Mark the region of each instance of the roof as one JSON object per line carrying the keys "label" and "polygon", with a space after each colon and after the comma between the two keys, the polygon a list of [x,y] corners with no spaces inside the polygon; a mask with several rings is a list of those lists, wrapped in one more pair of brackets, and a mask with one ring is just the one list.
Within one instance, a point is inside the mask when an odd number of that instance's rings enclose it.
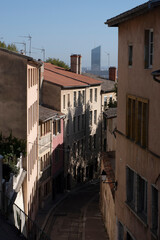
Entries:
{"label": "roof", "polygon": [[66,88],[84,87],[92,85],[100,85],[101,83],[101,81],[88,77],[83,75],[77,74],[65,69],[54,65],[50,63],[44,63],[44,80],[45,80],[60,86]]}
{"label": "roof", "polygon": [[29,56],[24,55],[10,50],[4,48],[0,48],[0,51],[5,52],[9,54],[14,55],[23,59],[29,60],[28,61],[32,64],[39,66],[38,67],[42,66],[43,63],[40,61],[38,61]]}
{"label": "roof", "polygon": [[159,6],[160,4],[160,0],[153,0],[149,1],[132,9],[127,11],[112,18],[107,20],[105,23],[106,25],[107,23],[109,27],[117,27],[119,24],[131,19],[137,16],[139,16],[151,10],[155,7]]}
{"label": "roof", "polygon": [[62,113],[52,109],[39,105],[39,120],[42,122],[44,122],[51,119],[59,119],[65,117],[65,114]]}
{"label": "roof", "polygon": [[99,77],[98,76],[91,73],[83,73],[84,76],[88,76],[95,79],[99,81],[101,81],[101,91],[102,93],[113,92],[114,90],[115,81],[106,79]]}
{"label": "roof", "polygon": [[117,116],[117,108],[110,108],[108,109],[104,112],[104,113],[107,118],[107,119],[112,118],[118,117]]}

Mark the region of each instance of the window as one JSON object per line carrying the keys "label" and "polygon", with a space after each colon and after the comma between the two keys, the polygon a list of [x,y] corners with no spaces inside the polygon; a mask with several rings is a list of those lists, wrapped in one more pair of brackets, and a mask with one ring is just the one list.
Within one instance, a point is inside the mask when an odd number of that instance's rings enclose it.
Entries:
{"label": "window", "polygon": [[96,103],[97,101],[97,88],[95,88],[95,96],[94,94],[95,98],[96,99],[94,99]]}
{"label": "window", "polygon": [[77,141],[77,144],[78,156],[80,155],[80,141]]}
{"label": "window", "polygon": [[107,106],[107,96],[104,96],[104,108],[108,107]]}
{"label": "window", "polygon": [[106,138],[104,140],[104,152],[106,152],[106,151],[107,145],[106,147],[107,143]]}
{"label": "window", "polygon": [[65,109],[65,95],[63,95],[63,109]]}
{"label": "window", "polygon": [[85,101],[85,91],[83,89],[82,94],[82,102],[84,105]]}
{"label": "window", "polygon": [[144,147],[147,147],[148,137],[148,101],[147,99],[137,98],[133,96],[127,96],[127,132],[127,137],[133,140],[137,143]]}
{"label": "window", "polygon": [[80,114],[78,117],[78,131],[80,131]]}
{"label": "window", "polygon": [[55,120],[53,123],[53,135],[57,135],[57,125]]}
{"label": "window", "polygon": [[96,134],[94,134],[94,149],[96,149]]}
{"label": "window", "polygon": [[73,120],[73,130],[75,134],[76,131],[76,117],[74,117]]}
{"label": "window", "polygon": [[151,29],[147,30],[145,30],[145,68],[151,68],[153,63],[153,30]]}
{"label": "window", "polygon": [[92,89],[90,89],[90,101],[92,104]]}
{"label": "window", "polygon": [[147,222],[147,181],[140,176],[128,167],[126,169],[126,181],[127,199],[127,203],[138,216],[145,222]]}
{"label": "window", "polygon": [[90,134],[89,139],[89,150],[92,150],[92,136]]}
{"label": "window", "polygon": [[133,46],[131,45],[129,45],[128,48],[128,65],[131,66],[132,66],[133,50]]}
{"label": "window", "polygon": [[73,156],[75,159],[76,155],[76,143],[74,143],[73,146]]}
{"label": "window", "polygon": [[85,127],[85,116],[86,115],[82,114],[82,129],[86,128]]}
{"label": "window", "polygon": [[158,207],[158,191],[153,185],[152,188],[152,231],[156,236],[158,233],[158,214],[159,216]]}
{"label": "window", "polygon": [[104,115],[104,120],[103,118],[104,124],[104,130],[108,129],[107,128],[107,120],[105,116]]}
{"label": "window", "polygon": [[61,133],[61,120],[59,120],[57,121],[58,129],[58,133]]}
{"label": "window", "polygon": [[118,240],[123,240],[124,238],[124,228],[122,224],[120,224],[122,223],[118,221]]}
{"label": "window", "polygon": [[70,107],[70,94],[68,94],[68,107]]}
{"label": "window", "polygon": [[84,153],[84,140],[82,138],[81,143],[81,155],[85,154]]}
{"label": "window", "polygon": [[81,104],[81,93],[82,92],[78,91],[78,106],[82,105]]}
{"label": "window", "polygon": [[97,124],[97,110],[94,110],[94,124]]}
{"label": "window", "polygon": [[67,131],[67,135],[69,135],[69,118],[67,121],[67,128],[66,126]]}
{"label": "window", "polygon": [[74,90],[74,103],[73,104],[75,108],[76,106],[76,92]]}
{"label": "window", "polygon": [[92,127],[92,111],[90,111],[89,114],[89,122]]}

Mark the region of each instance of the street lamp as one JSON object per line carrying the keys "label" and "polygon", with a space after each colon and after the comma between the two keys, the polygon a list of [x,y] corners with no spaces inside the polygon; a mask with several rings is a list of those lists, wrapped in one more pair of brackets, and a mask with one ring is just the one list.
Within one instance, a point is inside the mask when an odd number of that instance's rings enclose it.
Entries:
{"label": "street lamp", "polygon": [[154,80],[159,83],[160,83],[160,79],[156,78],[159,77],[160,77],[160,70],[155,70],[157,71],[154,71],[150,74],[152,75]]}
{"label": "street lamp", "polygon": [[104,169],[101,174],[101,181],[104,183],[113,183],[114,185],[114,190],[117,190],[118,182],[116,181],[106,181],[107,177],[106,171]]}

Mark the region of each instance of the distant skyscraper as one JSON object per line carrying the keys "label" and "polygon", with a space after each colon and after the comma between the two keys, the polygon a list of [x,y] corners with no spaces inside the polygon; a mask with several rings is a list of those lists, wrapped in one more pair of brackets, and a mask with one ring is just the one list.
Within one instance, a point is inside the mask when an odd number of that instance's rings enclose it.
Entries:
{"label": "distant skyscraper", "polygon": [[91,71],[100,71],[101,69],[101,46],[99,46],[91,50]]}

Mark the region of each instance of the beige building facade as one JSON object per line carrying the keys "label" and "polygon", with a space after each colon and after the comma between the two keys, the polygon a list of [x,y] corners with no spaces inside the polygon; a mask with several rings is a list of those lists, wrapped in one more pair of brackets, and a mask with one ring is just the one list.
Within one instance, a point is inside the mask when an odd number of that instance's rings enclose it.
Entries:
{"label": "beige building facade", "polygon": [[99,155],[96,154],[99,152],[100,135],[101,133],[100,127],[101,111],[101,100],[100,96],[101,86],[101,82],[97,80],[68,71],[48,63],[44,67],[44,79],[42,87],[42,100],[44,105],[50,107],[59,111],[63,112],[66,116],[64,123],[64,137],[65,165],[65,169],[66,187],[70,188],[78,182],[84,181],[90,178],[91,180],[94,176],[94,171],[96,167],[96,173],[99,159]]}
{"label": "beige building facade", "polygon": [[1,66],[0,79],[1,90],[0,99],[0,108],[2,113],[0,119],[0,128],[4,136],[8,136],[11,131],[13,136],[26,140],[26,157],[23,157],[22,164],[23,168],[28,172],[22,186],[24,199],[24,207],[25,213],[34,219],[37,209],[36,200],[37,202],[37,184],[38,145],[38,131],[39,113],[38,109],[39,101],[39,70],[41,63],[34,60],[30,57],[24,56],[4,49],[0,49],[0,68]]}
{"label": "beige building facade", "polygon": [[160,8],[159,1],[150,1],[111,19],[107,20],[107,24],[112,27],[118,27],[119,31],[118,74],[118,107],[117,130],[116,167],[116,177],[118,181],[118,185],[115,197],[115,202],[117,222],[117,239],[138,239],[143,239],[148,240],[159,239],[160,235],[160,216],[159,212],[160,206],[160,200],[159,196],[160,186],[160,146],[159,142],[160,136],[160,126],[159,122],[160,110],[159,106],[160,98],[160,84],[154,81],[151,73],[160,68],[159,53],[160,55],[160,34],[159,30],[160,18]]}

